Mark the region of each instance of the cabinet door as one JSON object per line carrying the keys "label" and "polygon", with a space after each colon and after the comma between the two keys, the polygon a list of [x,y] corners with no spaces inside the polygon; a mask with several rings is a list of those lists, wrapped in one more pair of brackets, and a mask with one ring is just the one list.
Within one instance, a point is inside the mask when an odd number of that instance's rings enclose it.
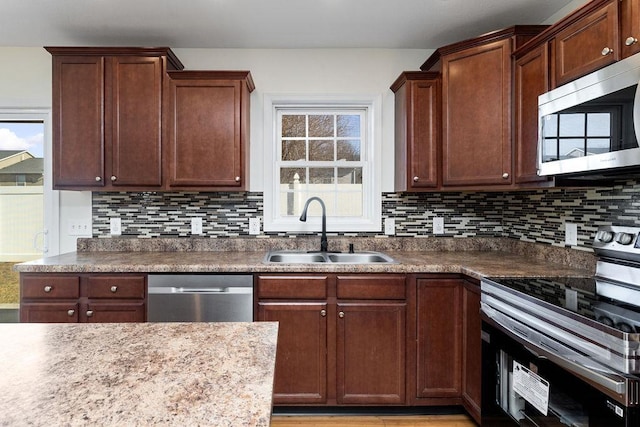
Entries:
{"label": "cabinet door", "polygon": [[258,309],[258,321],[279,321],[279,326],[273,400],[275,404],[293,404],[304,403],[309,404],[326,403],[327,399],[327,304],[323,302],[296,303],[276,302],[259,302]]}
{"label": "cabinet door", "polygon": [[53,125],[53,188],[62,188],[66,186],[81,187],[99,187],[105,185],[104,175],[105,171],[104,152],[105,140],[103,128],[105,101],[104,95],[105,77],[105,59],[99,56],[53,56]]}
{"label": "cabinet door", "polygon": [[614,62],[620,58],[620,48],[618,25],[618,1],[612,1],[605,6],[579,20],[557,34],[552,41],[553,48],[552,55],[555,60],[555,67],[553,87],[556,87]]}
{"label": "cabinet door", "polygon": [[481,399],[481,381],[482,361],[480,355],[482,350],[481,333],[480,298],[481,298],[480,289],[478,285],[466,282],[462,289],[462,293],[463,319],[462,323],[463,331],[463,354],[462,367],[463,371],[462,394],[465,407],[478,423],[480,423]]}
{"label": "cabinet door", "polygon": [[461,393],[461,281],[454,279],[417,279],[417,397],[459,397]]}
{"label": "cabinet door", "polygon": [[170,112],[169,144],[170,173],[169,186],[174,187],[216,187],[237,188],[242,186],[243,169],[241,139],[241,82],[231,80],[172,80],[170,82]]}
{"label": "cabinet door", "polygon": [[516,61],[515,68],[515,83],[514,87],[515,93],[514,97],[515,101],[515,183],[523,183],[541,181],[547,181],[546,177],[537,176],[538,113],[538,96],[548,91],[549,83],[548,45],[545,43]]}
{"label": "cabinet door", "polygon": [[80,319],[82,322],[95,323],[101,323],[140,322],[146,322],[146,306],[144,301],[137,301],[124,302],[122,301],[99,301],[101,302],[90,301],[86,306],[81,308]]}
{"label": "cabinet door", "polygon": [[337,307],[337,326],[336,377],[337,392],[336,396],[338,404],[404,404],[406,399],[405,384],[406,373],[405,368],[405,348],[406,304],[397,302],[389,303],[339,303]]}
{"label": "cabinet door", "polygon": [[511,98],[511,39],[505,39],[444,56],[442,60],[443,80],[442,86],[443,108],[443,186],[459,186],[506,185],[511,184],[511,119],[510,114]]}
{"label": "cabinet door", "polygon": [[162,78],[163,72],[162,59],[158,57],[134,56],[108,57],[107,78],[107,91],[109,95],[110,111],[105,121],[105,132],[109,133],[107,148],[107,159],[111,159],[110,181],[112,186],[158,186],[162,185],[161,138]]}
{"label": "cabinet door", "polygon": [[620,35],[622,43],[622,56],[625,58],[634,54],[640,52],[640,0],[621,0],[621,30]]}
{"label": "cabinet door", "polygon": [[78,303],[74,302],[22,302],[20,306],[20,322],[25,323],[76,323],[79,319]]}

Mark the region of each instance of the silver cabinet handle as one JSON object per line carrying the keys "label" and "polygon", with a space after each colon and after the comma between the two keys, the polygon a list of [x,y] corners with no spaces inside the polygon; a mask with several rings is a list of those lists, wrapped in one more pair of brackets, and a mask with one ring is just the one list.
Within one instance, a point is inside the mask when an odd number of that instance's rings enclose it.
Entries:
{"label": "silver cabinet handle", "polygon": [[418,182],[419,181],[419,177],[418,176],[414,176],[413,179],[414,182]]}
{"label": "silver cabinet handle", "polygon": [[327,311],[323,309],[323,310],[320,311],[320,315],[323,317],[326,317],[327,313]]}
{"label": "silver cabinet handle", "polygon": [[602,56],[606,56],[612,54],[614,50],[608,47],[604,47],[601,52]]}
{"label": "silver cabinet handle", "polygon": [[340,310],[339,315],[338,313],[339,318],[343,318],[345,317],[345,313],[341,311]]}
{"label": "silver cabinet handle", "polygon": [[95,179],[96,182],[100,182],[101,181],[101,177],[100,176],[96,176]]}
{"label": "silver cabinet handle", "polygon": [[87,318],[88,317],[92,317],[94,313],[92,310],[88,310],[86,313]]}
{"label": "silver cabinet handle", "polygon": [[112,182],[117,180],[117,177],[115,176],[111,176],[111,178],[110,178]]}
{"label": "silver cabinet handle", "polygon": [[53,287],[49,285],[45,285],[43,289],[45,293],[50,293],[52,291]]}
{"label": "silver cabinet handle", "polygon": [[235,179],[236,182],[240,182],[241,180],[240,176],[236,176]]}
{"label": "silver cabinet handle", "polygon": [[67,311],[68,316],[70,317],[74,316],[75,312],[75,310],[71,309]]}
{"label": "silver cabinet handle", "polygon": [[114,285],[115,286],[111,286],[110,289],[110,290],[112,293],[116,293],[118,289],[118,287]]}
{"label": "silver cabinet handle", "polygon": [[502,178],[504,179],[508,179],[509,177],[509,173],[505,173],[507,172],[503,173]]}
{"label": "silver cabinet handle", "polygon": [[630,46],[636,44],[638,41],[638,39],[634,37],[630,36],[625,40],[625,44],[626,46]]}

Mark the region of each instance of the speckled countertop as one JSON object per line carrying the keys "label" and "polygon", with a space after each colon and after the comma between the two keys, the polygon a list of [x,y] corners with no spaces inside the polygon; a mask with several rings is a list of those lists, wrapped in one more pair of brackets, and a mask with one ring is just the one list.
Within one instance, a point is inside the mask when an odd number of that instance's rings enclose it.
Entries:
{"label": "speckled countertop", "polygon": [[143,425],[268,426],[270,422],[277,335],[277,324],[269,322],[251,323],[187,323],[75,324],[0,324],[0,387],[2,394],[0,401],[0,425],[101,425],[126,426]]}

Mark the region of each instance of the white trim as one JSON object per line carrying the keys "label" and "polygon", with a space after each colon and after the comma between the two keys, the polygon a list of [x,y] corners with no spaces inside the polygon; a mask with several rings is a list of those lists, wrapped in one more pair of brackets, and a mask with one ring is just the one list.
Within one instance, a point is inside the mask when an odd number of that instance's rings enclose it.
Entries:
{"label": "white trim", "polygon": [[287,94],[264,94],[264,188],[264,230],[268,232],[315,232],[319,230],[320,224],[320,218],[311,218],[306,222],[300,222],[293,218],[276,218],[276,210],[274,203],[279,192],[279,181],[274,179],[277,147],[276,148],[277,132],[275,122],[277,108],[287,107],[294,108],[345,108],[352,107],[367,109],[367,136],[373,149],[369,152],[371,168],[362,179],[369,179],[371,184],[371,194],[365,196],[371,199],[369,206],[364,208],[371,211],[369,220],[327,217],[327,230],[334,232],[381,232],[381,191],[382,115],[382,95],[353,94],[321,95]]}
{"label": "white trim", "polygon": [[43,233],[46,240],[44,256],[59,255],[59,244],[60,240],[59,227],[59,210],[60,206],[59,195],[59,191],[53,191],[52,186],[52,117],[50,108],[0,108],[0,121],[27,121],[31,120],[44,122],[44,187],[43,191],[44,203],[44,228]]}

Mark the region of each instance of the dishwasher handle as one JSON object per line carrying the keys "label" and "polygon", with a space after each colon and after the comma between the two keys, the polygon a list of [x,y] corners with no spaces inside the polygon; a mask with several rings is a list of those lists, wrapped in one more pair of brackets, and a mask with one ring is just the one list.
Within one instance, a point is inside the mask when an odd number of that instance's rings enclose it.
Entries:
{"label": "dishwasher handle", "polygon": [[207,287],[203,288],[191,287],[173,287],[170,286],[166,287],[148,287],[148,294],[248,294],[253,292],[252,287]]}

